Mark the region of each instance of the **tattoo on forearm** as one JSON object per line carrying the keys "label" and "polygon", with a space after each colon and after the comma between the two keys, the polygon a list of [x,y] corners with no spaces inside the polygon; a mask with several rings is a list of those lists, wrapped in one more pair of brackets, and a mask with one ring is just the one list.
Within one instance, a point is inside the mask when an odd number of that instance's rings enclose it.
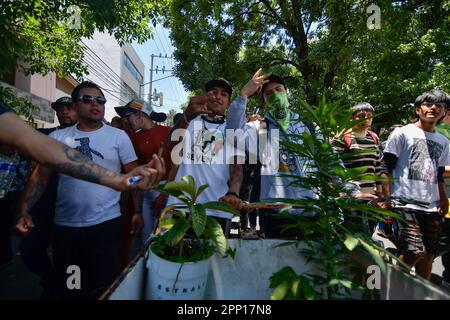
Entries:
{"label": "tattoo on forearm", "polygon": [[117,176],[117,173],[112,172],[103,168],[92,161],[79,152],[65,145],[63,150],[66,157],[67,161],[60,163],[43,163],[48,167],[55,170],[71,176],[91,182],[100,183],[100,181],[103,177],[110,176],[110,177]]}

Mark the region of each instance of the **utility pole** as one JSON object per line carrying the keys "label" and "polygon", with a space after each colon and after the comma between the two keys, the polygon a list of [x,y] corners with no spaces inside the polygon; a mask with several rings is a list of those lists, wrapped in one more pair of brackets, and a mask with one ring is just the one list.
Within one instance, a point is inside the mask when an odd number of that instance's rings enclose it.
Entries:
{"label": "utility pole", "polygon": [[152,88],[153,76],[153,66],[154,58],[154,54],[151,54],[151,63],[150,74],[149,91],[149,103],[151,103]]}
{"label": "utility pole", "polygon": [[[173,59],[173,57],[168,57],[167,54],[164,56],[163,57],[161,53],[158,55],[151,54],[151,64],[150,73],[149,92],[149,102],[153,101],[152,100],[152,93],[153,85],[152,87],[153,79],[153,72],[156,71],[157,74],[159,70],[160,72],[161,70],[162,74],[170,70],[166,70],[164,64],[163,66],[160,70],[158,66],[156,66],[156,69],[154,69],[154,58],[169,59]],[[162,80],[163,79],[158,79],[154,81]]]}

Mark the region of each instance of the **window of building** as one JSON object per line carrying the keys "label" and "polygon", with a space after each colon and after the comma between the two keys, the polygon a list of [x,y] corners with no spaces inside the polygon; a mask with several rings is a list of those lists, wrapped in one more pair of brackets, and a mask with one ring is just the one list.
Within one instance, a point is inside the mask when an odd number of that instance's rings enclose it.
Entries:
{"label": "window of building", "polygon": [[129,71],[135,78],[139,83],[142,83],[143,81],[143,77],[131,60],[127,55],[128,54],[124,54],[124,63],[127,68]]}

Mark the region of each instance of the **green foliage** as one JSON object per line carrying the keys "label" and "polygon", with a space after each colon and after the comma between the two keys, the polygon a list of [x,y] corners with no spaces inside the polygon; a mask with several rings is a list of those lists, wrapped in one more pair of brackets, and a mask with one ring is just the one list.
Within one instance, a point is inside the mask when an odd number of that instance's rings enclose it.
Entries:
{"label": "green foliage", "polygon": [[[154,1],[148,0],[137,0],[133,1],[117,0],[1,0],[0,4],[0,62],[0,78],[13,74],[16,69],[22,71],[27,75],[32,74],[40,74],[45,75],[53,71],[62,78],[68,74],[73,74],[79,79],[88,74],[86,66],[83,61],[84,53],[84,48],[81,42],[82,38],[92,38],[94,31],[106,32],[114,36],[121,45],[135,41],[141,44],[152,37],[150,23],[157,24],[157,18],[167,4],[167,0]],[[0,94],[0,100],[4,100],[12,107],[32,121],[31,115],[36,108],[20,98],[11,98],[2,90]]]}
{"label": "green foliage", "polygon": [[344,170],[338,154],[332,148],[333,141],[341,138],[343,133],[353,126],[351,115],[347,109],[345,101],[341,100],[334,102],[327,101],[325,94],[316,108],[302,100],[298,100],[299,107],[294,110],[302,121],[314,122],[317,126],[319,134],[313,135],[306,133],[299,135],[290,135],[293,142],[283,143],[293,155],[305,158],[309,164],[309,169],[304,176],[290,175],[292,186],[316,191],[317,198],[295,199],[273,199],[274,202],[285,203],[287,207],[302,206],[305,213],[315,213],[314,219],[302,215],[292,215],[285,212],[280,215],[288,218],[293,222],[284,228],[299,231],[305,236],[305,244],[300,251],[308,263],[312,263],[315,269],[307,273],[298,275],[290,268],[282,269],[272,277],[270,288],[274,288],[273,299],[324,299],[351,298],[351,290],[364,290],[362,277],[353,277],[354,271],[361,268],[350,258],[350,253],[357,250],[370,255],[375,263],[379,265],[381,270],[385,272],[385,263],[381,255],[389,255],[370,240],[371,232],[367,232],[360,213],[350,218],[350,212],[364,212],[371,221],[383,221],[386,214],[399,219],[398,214],[363,203],[352,196],[351,183],[366,178],[362,173],[366,170]]}
{"label": "green foliage", "polygon": [[270,288],[273,288],[274,290],[271,296],[271,300],[280,300],[285,299],[289,300],[296,299],[312,300],[317,299],[318,295],[311,284],[312,283],[311,278],[307,275],[297,275],[295,271],[290,267],[285,267],[272,276],[270,280]]}
{"label": "green foliage", "polygon": [[164,219],[161,226],[170,230],[159,235],[151,247],[153,252],[162,258],[175,262],[193,262],[203,260],[211,256],[217,250],[223,257],[227,254],[234,258],[235,252],[228,247],[226,239],[221,226],[215,219],[206,215],[206,209],[212,209],[237,214],[239,213],[229,205],[222,202],[217,202],[197,203],[198,197],[209,185],[203,185],[197,188],[195,180],[190,176],[183,176],[179,182],[173,181],[159,187],[159,191],[176,197],[187,205],[187,211],[177,208],[169,212],[173,217],[169,219]]}
{"label": "green foliage", "polygon": [[[83,53],[83,46],[79,41],[83,38],[92,38],[95,30],[112,34],[122,46],[125,43],[135,41],[142,43],[151,38],[150,23],[156,24],[158,16],[167,4],[167,1],[160,1],[140,0],[134,1],[114,0],[110,1],[100,0],[73,0],[69,1],[57,0],[5,0],[0,2],[0,44],[2,48],[0,55],[1,62],[0,69],[0,76],[11,71],[11,66],[18,66],[27,74],[39,73],[45,75],[50,72],[55,72],[61,76],[71,73],[79,77],[86,73],[86,66],[82,63]],[[73,5],[77,6],[77,10],[70,9]]]}
{"label": "green foliage", "polygon": [[[450,91],[450,53],[448,39],[450,28],[450,0],[409,1],[335,0],[323,1],[301,0],[275,1],[241,0],[195,1],[172,0],[165,13],[165,25],[171,29],[171,39],[176,48],[174,55],[178,62],[175,72],[187,89],[198,93],[203,90],[204,83],[211,78],[222,76],[232,81],[236,94],[259,67],[284,77],[293,95],[300,97],[316,106],[325,89],[335,98],[346,97],[352,103],[367,101],[382,110],[396,111],[386,114],[375,122],[375,126],[405,122],[414,114],[408,105],[423,91],[438,86]],[[381,8],[381,29],[367,29],[367,20],[370,15],[365,10],[373,3]],[[250,100],[248,109],[250,113],[261,107],[261,100],[257,97]]]}
{"label": "green foliage", "polygon": [[35,112],[37,108],[30,102],[26,99],[22,97],[17,98],[14,94],[12,90],[8,87],[0,86],[0,100],[7,105],[12,109],[19,115],[23,116],[29,121],[33,122],[33,112]]}

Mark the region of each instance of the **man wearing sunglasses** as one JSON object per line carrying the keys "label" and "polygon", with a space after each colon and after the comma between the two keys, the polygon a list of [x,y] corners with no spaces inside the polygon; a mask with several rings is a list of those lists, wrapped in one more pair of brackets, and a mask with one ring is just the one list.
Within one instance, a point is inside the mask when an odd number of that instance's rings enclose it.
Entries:
{"label": "man wearing sunglasses", "polygon": [[[446,137],[435,131],[437,123],[446,115],[450,102],[450,96],[446,93],[439,90],[434,90],[421,94],[415,101],[415,112],[418,120],[414,123],[396,129],[389,137],[386,146],[383,159],[383,173],[392,178],[392,186],[386,182],[383,189],[394,196],[411,200],[408,212],[401,210],[404,220],[399,221],[400,227],[400,242],[401,260],[411,267],[415,267],[416,273],[426,279],[430,280],[433,259],[438,250],[443,217],[448,213],[448,203],[443,176],[445,167],[448,163],[449,151],[449,142]],[[421,201],[422,206],[415,205]]]}
{"label": "man wearing sunglasses", "polygon": [[[120,193],[108,188],[76,179],[60,174],[59,178],[54,223],[53,250],[56,274],[56,295],[61,298],[96,298],[111,284],[118,272],[121,219],[119,204]],[[76,87],[72,93],[72,98],[79,122],[74,126],[52,132],[51,137],[75,149],[91,160],[113,172],[120,173],[121,169],[127,173],[137,167],[137,158],[130,140],[124,131],[103,124],[106,100],[100,87],[91,82],[83,82]],[[24,203],[34,202],[42,192],[52,172],[48,168],[40,167],[34,187],[26,190]],[[69,265],[78,265],[82,273],[81,290],[68,290],[66,285],[67,269]],[[142,227],[141,194],[135,192],[131,194],[136,200],[135,213],[132,219],[132,233],[137,233]],[[21,214],[27,214],[28,206],[23,204]]]}

